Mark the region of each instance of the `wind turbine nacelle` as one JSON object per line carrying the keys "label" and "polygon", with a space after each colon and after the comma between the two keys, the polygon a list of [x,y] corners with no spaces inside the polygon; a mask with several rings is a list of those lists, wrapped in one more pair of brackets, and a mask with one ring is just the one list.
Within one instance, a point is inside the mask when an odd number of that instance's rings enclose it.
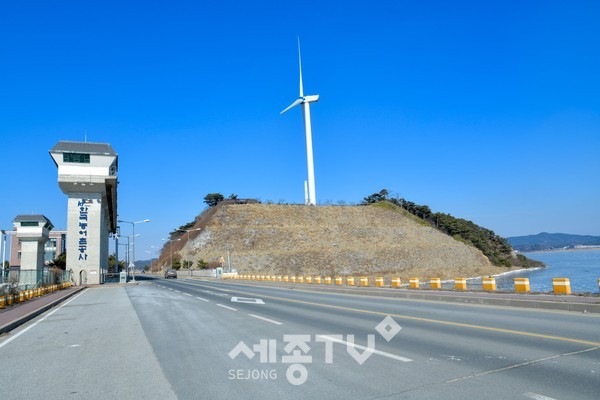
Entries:
{"label": "wind turbine nacelle", "polygon": [[304,96],[303,98],[303,102],[309,102],[307,103],[316,102],[319,100],[319,95],[311,95],[307,96]]}

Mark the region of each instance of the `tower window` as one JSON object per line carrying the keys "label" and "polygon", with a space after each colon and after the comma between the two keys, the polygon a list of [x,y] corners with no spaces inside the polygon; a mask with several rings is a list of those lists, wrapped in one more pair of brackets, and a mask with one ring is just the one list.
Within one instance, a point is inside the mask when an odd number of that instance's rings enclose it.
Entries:
{"label": "tower window", "polygon": [[78,163],[90,163],[90,154],[80,153],[63,153],[63,162]]}
{"label": "tower window", "polygon": [[37,221],[21,221],[20,225],[23,227],[37,227],[39,226],[39,222]]}

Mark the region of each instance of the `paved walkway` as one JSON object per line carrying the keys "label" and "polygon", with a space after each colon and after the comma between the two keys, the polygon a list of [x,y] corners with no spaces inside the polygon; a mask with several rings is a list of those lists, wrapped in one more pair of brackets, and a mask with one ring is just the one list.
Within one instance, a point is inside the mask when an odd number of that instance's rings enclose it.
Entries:
{"label": "paved walkway", "polygon": [[14,329],[20,325],[41,314],[82,290],[85,289],[85,286],[75,286],[48,294],[20,303],[12,305],[0,310],[0,334],[8,332]]}
{"label": "paved walkway", "polygon": [[171,400],[177,399],[144,332],[125,287],[116,285],[94,285],[65,301],[50,312],[0,338],[0,368],[2,379],[0,386],[0,399],[31,399],[58,400],[71,399],[94,400],[116,399],[121,400],[154,399]]}

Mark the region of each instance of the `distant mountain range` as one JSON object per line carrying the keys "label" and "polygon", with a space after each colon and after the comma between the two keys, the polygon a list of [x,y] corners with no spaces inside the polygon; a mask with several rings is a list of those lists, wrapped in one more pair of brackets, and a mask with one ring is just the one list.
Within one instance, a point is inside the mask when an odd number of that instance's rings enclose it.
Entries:
{"label": "distant mountain range", "polygon": [[518,236],[506,238],[513,248],[521,252],[552,250],[566,248],[574,248],[578,246],[600,246],[600,236],[578,235],[559,233],[549,233],[544,232],[534,235]]}
{"label": "distant mountain range", "polygon": [[135,265],[136,269],[142,270],[145,266],[151,266],[151,265],[155,260],[156,262],[156,258],[152,258],[154,259],[146,260],[139,260],[135,261]]}

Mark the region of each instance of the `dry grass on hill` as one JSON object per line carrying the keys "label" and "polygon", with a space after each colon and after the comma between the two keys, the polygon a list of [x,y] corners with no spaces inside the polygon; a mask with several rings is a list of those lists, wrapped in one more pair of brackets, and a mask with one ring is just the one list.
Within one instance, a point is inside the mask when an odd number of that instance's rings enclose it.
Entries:
{"label": "dry grass on hill", "polygon": [[[310,207],[293,205],[241,204],[237,205],[220,205],[210,210],[210,216],[201,215],[194,228],[202,227],[201,231],[191,233],[188,249],[186,234],[174,249],[175,254],[187,259],[213,261],[226,256],[227,245],[230,249],[232,266],[242,273],[314,275],[342,275],[400,277],[405,280],[414,275],[424,280],[433,277],[447,278],[480,276],[506,272],[506,268],[493,266],[478,249],[466,245],[422,223],[416,218],[396,207],[359,206],[328,206]],[[169,254],[163,254],[162,262],[166,261]]]}

